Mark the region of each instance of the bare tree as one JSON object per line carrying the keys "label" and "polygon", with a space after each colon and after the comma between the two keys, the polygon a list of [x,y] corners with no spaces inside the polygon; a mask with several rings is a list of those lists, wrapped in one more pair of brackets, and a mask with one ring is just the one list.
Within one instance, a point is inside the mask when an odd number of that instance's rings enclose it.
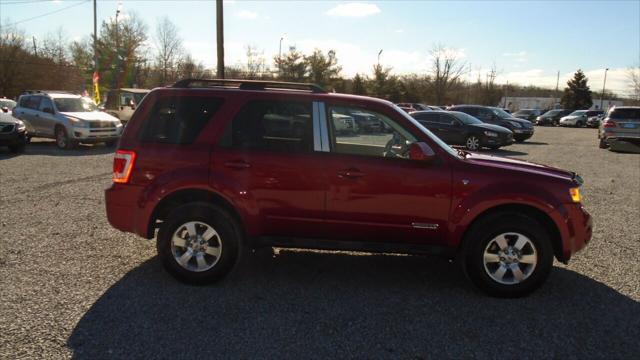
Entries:
{"label": "bare tree", "polygon": [[640,63],[633,67],[628,68],[627,72],[627,76],[630,83],[630,87],[632,91],[632,95],[635,100],[640,101]]}
{"label": "bare tree", "polygon": [[177,26],[166,17],[159,19],[156,29],[155,39],[154,39],[157,50],[156,60],[160,78],[160,84],[165,84],[176,80],[177,71],[183,58],[183,53],[182,40],[179,36]]}
{"label": "bare tree", "polygon": [[432,62],[431,75],[433,91],[434,91],[435,99],[437,104],[442,104],[446,101],[448,92],[461,78],[465,74],[466,62],[460,60],[455,52],[450,49],[445,48],[443,45],[437,45],[431,50]]}
{"label": "bare tree", "polygon": [[67,41],[64,31],[62,27],[58,27],[55,33],[49,33],[41,43],[39,47],[39,56],[51,59],[58,64],[66,64],[68,59],[68,54],[66,45]]}
{"label": "bare tree", "polygon": [[269,70],[266,64],[266,60],[264,56],[264,51],[258,51],[256,46],[248,45],[246,48],[246,54],[247,60],[245,68],[245,77],[248,79],[262,79]]}

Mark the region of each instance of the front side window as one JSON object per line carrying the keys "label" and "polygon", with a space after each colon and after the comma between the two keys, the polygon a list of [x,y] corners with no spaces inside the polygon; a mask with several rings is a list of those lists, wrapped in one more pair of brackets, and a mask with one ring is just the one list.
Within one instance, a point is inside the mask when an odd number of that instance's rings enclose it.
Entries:
{"label": "front side window", "polygon": [[139,137],[141,141],[146,142],[177,144],[192,144],[205,126],[218,110],[223,103],[223,99],[218,98],[187,96],[181,96],[179,97],[171,97],[159,99],[155,104],[149,116],[145,121]]}
{"label": "front side window", "polygon": [[[385,115],[366,109],[347,106],[328,106],[327,114],[331,128],[331,134],[332,152],[343,154],[387,158],[408,158],[408,150],[410,145],[417,141],[416,137],[396,122]],[[346,132],[341,130],[347,125],[343,120],[353,121],[355,130]]]}
{"label": "front side window", "polygon": [[285,152],[313,152],[313,135],[312,102],[304,102],[265,100],[250,101],[243,107],[226,128],[219,146],[243,149],[250,149]]}
{"label": "front side window", "polygon": [[40,104],[39,110],[42,111],[47,108],[51,110],[53,110],[53,106],[51,100],[48,98],[42,98],[42,100]]}

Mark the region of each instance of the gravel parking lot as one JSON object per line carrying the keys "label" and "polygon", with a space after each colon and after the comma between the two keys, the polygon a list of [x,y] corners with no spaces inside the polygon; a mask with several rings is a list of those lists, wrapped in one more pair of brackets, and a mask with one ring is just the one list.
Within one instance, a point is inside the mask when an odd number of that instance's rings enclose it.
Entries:
{"label": "gravel parking lot", "polygon": [[110,185],[112,150],[103,146],[85,146],[73,151],[59,151],[51,141],[38,141],[28,146],[25,154],[15,156],[0,148],[0,358],[258,358],[426,358],[451,357],[638,358],[640,347],[640,155],[614,153],[597,148],[596,129],[536,128],[536,135],[528,141],[494,153],[575,170],[585,178],[584,201],[595,221],[594,240],[566,266],[557,262],[548,283],[530,297],[513,300],[492,299],[472,289],[454,264],[432,258],[282,250],[273,256],[268,251],[256,255],[241,279],[203,288],[181,285],[164,272],[155,255],[155,243],[113,230],[105,217],[103,190]]}

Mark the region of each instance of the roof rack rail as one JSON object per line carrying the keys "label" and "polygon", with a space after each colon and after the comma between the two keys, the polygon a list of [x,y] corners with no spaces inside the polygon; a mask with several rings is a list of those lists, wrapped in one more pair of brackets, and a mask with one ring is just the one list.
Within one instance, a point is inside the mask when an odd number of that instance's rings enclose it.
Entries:
{"label": "roof rack rail", "polygon": [[264,90],[268,88],[275,89],[302,90],[310,91],[314,93],[326,93],[327,91],[315,84],[304,83],[284,82],[272,81],[250,80],[222,79],[199,79],[189,78],[187,79],[179,80],[170,87],[175,88],[196,88],[219,87],[236,87],[243,90]]}

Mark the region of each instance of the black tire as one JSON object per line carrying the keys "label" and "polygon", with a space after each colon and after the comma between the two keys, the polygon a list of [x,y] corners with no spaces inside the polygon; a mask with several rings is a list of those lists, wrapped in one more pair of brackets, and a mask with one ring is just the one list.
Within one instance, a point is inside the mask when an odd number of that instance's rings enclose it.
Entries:
{"label": "black tire", "polygon": [[[553,262],[553,250],[549,236],[539,222],[529,216],[506,212],[494,214],[474,224],[466,234],[464,258],[465,272],[475,286],[487,294],[494,297],[509,298],[521,297],[529,294],[541,286],[547,278],[552,268]],[[485,249],[490,249],[489,244],[500,235],[507,233],[516,233],[521,235],[506,235],[510,246],[514,245],[521,236],[530,240],[529,244],[524,249],[535,249],[537,262],[528,276],[523,281],[510,284],[504,284],[493,279],[489,272],[489,265],[485,266]],[[504,279],[511,277],[511,281],[515,281],[515,273],[509,269],[504,275]],[[525,273],[528,265],[523,262],[515,264],[520,269],[524,268]],[[495,263],[498,269],[503,263]]]}
{"label": "black tire", "polygon": [[112,140],[105,142],[105,145],[108,147],[113,147],[117,145],[118,144],[118,140]]}
{"label": "black tire", "polygon": [[557,119],[553,119],[551,125],[554,126],[559,126],[559,120]]}
{"label": "black tire", "polygon": [[[198,285],[202,285],[216,282],[222,279],[233,269],[244,250],[241,232],[231,215],[223,209],[206,203],[192,203],[177,207],[169,214],[159,230],[157,238],[157,248],[158,254],[166,270],[173,276],[181,282]],[[205,243],[210,246],[211,241],[215,242],[215,247],[220,249],[218,258],[210,255],[209,259],[213,266],[206,270],[200,272],[187,269],[178,263],[174,251],[178,254],[182,250],[177,247],[172,248],[172,237],[188,223],[193,221],[205,224],[214,229],[219,236],[215,236]],[[187,266],[196,266],[193,260],[198,256],[188,259]]]}
{"label": "black tire", "polygon": [[580,127],[580,128],[584,126],[584,123],[582,121],[578,121],[577,123],[576,121],[576,127]]}
{"label": "black tire", "polygon": [[608,148],[608,146],[607,142],[603,139],[599,139],[599,147],[600,149],[604,149]]}
{"label": "black tire", "polygon": [[500,149],[501,146],[489,146],[488,148],[491,150],[495,151],[496,150]]}
{"label": "black tire", "polygon": [[515,138],[515,142],[520,143],[524,142],[526,139],[524,138]]}
{"label": "black tire", "polygon": [[30,144],[32,139],[32,136],[26,136],[25,141],[26,144]]}
{"label": "black tire", "polygon": [[61,149],[72,149],[76,147],[78,143],[73,140],[69,139],[68,135],[64,127],[60,126],[57,126],[55,130],[56,142],[56,146]]}

